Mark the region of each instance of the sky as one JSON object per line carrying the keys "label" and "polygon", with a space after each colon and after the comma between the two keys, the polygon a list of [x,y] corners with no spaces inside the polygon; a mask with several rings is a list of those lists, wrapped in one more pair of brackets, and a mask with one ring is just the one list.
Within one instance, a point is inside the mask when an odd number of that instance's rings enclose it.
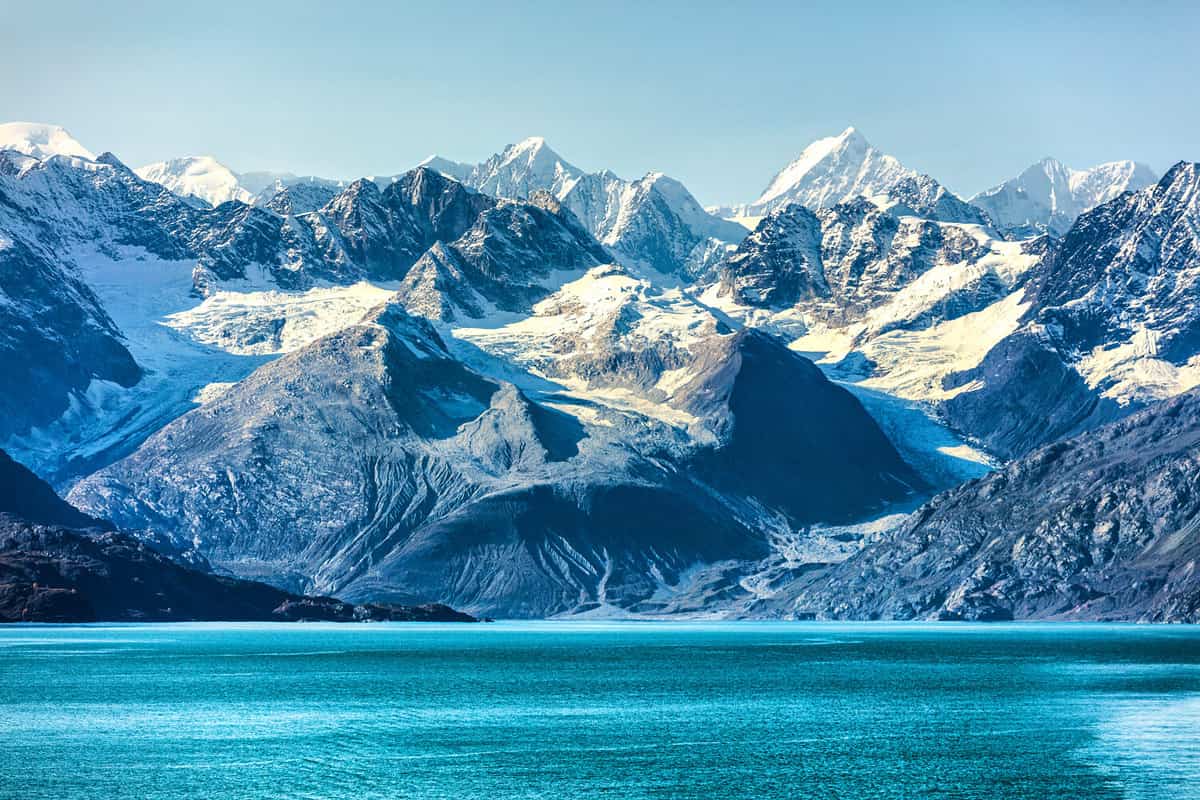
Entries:
{"label": "sky", "polygon": [[1076,167],[1132,157],[1161,172],[1179,159],[1200,160],[1200,2],[883,3],[865,2],[558,2],[348,3],[260,0],[163,3],[0,0],[0,120],[60,123],[93,152],[111,151],[131,166],[183,155],[213,155],[239,172],[266,169],[344,178],[400,172],[432,153],[475,162],[526,136],[542,135],[561,156],[585,170],[610,169],[629,179],[657,169],[682,180],[704,204],[749,201],[810,141],[854,125],[876,146],[966,196],[998,183],[1048,154]]}

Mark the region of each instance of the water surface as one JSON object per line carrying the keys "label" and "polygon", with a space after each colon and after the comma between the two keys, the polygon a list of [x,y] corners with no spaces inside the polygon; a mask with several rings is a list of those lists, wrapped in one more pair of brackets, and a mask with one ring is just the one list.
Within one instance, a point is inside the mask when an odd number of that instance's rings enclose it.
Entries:
{"label": "water surface", "polygon": [[417,798],[887,798],[1200,798],[1200,630],[1183,627],[1018,624],[1005,626],[779,623],[545,623],[480,624],[0,626],[0,797],[26,798],[125,797]]}

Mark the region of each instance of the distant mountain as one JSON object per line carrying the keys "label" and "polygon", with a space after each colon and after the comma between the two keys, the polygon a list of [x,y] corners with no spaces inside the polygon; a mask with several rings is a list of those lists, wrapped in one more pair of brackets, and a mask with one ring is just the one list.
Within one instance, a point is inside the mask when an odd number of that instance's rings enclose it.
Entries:
{"label": "distant mountain", "polygon": [[774,606],[782,614],[854,619],[1047,619],[1200,622],[1200,574],[1195,567],[1200,555],[1200,393],[1194,390],[1082,436],[1043,447],[989,475],[934,498],[897,528],[844,562],[800,581],[796,589],[783,593]]}
{"label": "distant mountain", "polygon": [[12,150],[37,159],[43,159],[58,155],[94,159],[95,155],[76,140],[63,127],[38,123],[14,122],[0,124],[0,150]]}
{"label": "distant mountain", "polygon": [[597,239],[612,249],[623,262],[647,266],[666,274],[682,273],[686,277],[698,277],[709,271],[717,258],[746,235],[744,227],[709,215],[682,184],[660,173],[652,173],[636,181],[624,181],[610,172],[588,174],[577,180],[562,201]]}
{"label": "distant mountain", "polygon": [[521,199],[543,190],[561,201],[596,239],[613,250],[619,259],[667,274],[680,274],[693,278],[708,272],[727,247],[743,239],[746,231],[740,226],[708,214],[680,182],[659,173],[651,173],[636,181],[623,180],[610,171],[586,173],[563,159],[539,136],[508,146],[481,164],[470,166],[432,155],[422,163],[485,194]]}
{"label": "distant mountain", "polygon": [[[708,272],[727,246],[738,241],[746,234],[741,226],[710,216],[680,183],[655,172],[635,182],[625,181],[608,172],[587,175],[557,154],[541,137],[532,137],[507,147],[480,164],[470,165],[431,155],[419,165],[489,196],[523,201],[544,192],[558,199],[582,220],[588,231],[620,257],[668,274],[681,273],[694,277]],[[209,157],[178,159],[137,169],[139,176],[159,184],[184,197],[197,199],[212,207],[230,199],[270,209],[287,217],[320,210],[346,188],[345,182],[280,173],[235,173]],[[370,178],[382,192],[404,176],[390,175]]]}
{"label": "distant mountain", "polygon": [[970,199],[971,204],[983,209],[1000,229],[1016,237],[1026,237],[1048,232],[1058,236],[1064,235],[1079,215],[1128,191],[1135,191],[1155,183],[1158,179],[1148,166],[1131,161],[1110,162],[1084,170],[1074,170],[1051,158],[1045,158],[1015,177]]}
{"label": "distant mountain", "polygon": [[133,171],[145,180],[160,184],[177,195],[196,198],[211,206],[235,200],[246,203],[252,202],[255,195],[240,184],[238,176],[211,156],[201,156],[176,159],[147,165]]}
{"label": "distant mountain", "polygon": [[431,169],[461,182],[467,183],[476,165],[454,161],[435,155],[431,155],[419,163],[418,167]]}
{"label": "distant mountain", "polygon": [[271,172],[237,173],[210,156],[180,158],[146,165],[135,170],[139,177],[163,186],[181,197],[194,199],[211,208],[230,201],[269,207],[285,215],[307,213],[321,208],[346,186],[348,182],[316,177]]}
{"label": "distant mountain", "polygon": [[741,206],[716,209],[722,216],[754,219],[793,203],[815,210],[830,207],[864,196],[883,208],[896,208],[899,213],[906,213],[943,221],[982,224],[987,221],[985,216],[951,193],[931,178],[906,167],[893,157],[878,150],[851,126],[838,135],[817,140],[804,149],[798,158],[791,162],[776,175],[756,200]]}

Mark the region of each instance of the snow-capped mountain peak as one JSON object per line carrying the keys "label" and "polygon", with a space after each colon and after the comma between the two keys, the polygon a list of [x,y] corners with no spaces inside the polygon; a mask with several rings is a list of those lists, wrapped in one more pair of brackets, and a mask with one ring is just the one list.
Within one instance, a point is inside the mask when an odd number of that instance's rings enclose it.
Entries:
{"label": "snow-capped mountain peak", "polygon": [[486,194],[509,197],[527,197],[537,190],[545,190],[562,199],[584,173],[578,168],[566,161],[547,145],[543,137],[529,137],[515,144],[508,145],[500,152],[474,168],[468,181],[476,189]]}
{"label": "snow-capped mountain peak", "polygon": [[452,160],[433,154],[418,163],[418,167],[430,169],[462,182],[467,180],[476,166],[469,164]]}
{"label": "snow-capped mountain peak", "polygon": [[842,154],[861,154],[870,148],[869,142],[851,125],[838,135],[819,139],[807,146],[798,157],[777,174],[755,203],[764,204],[782,196],[797,186],[812,172],[820,167],[827,159],[836,158]]}
{"label": "snow-capped mountain peak", "polygon": [[76,140],[61,126],[40,123],[20,122],[0,124],[0,150],[14,150],[38,159],[43,159],[56,155],[79,157],[94,160],[95,155]]}
{"label": "snow-capped mountain peak", "polygon": [[999,228],[1018,236],[1026,236],[1046,232],[1063,235],[1078,216],[1128,191],[1134,191],[1156,183],[1157,177],[1147,165],[1128,160],[1104,163],[1084,170],[1072,169],[1053,157],[1046,157],[1027,168],[1016,177],[974,196],[969,202],[986,211]]}
{"label": "snow-capped mountain peak", "polygon": [[159,184],[178,195],[200,199],[214,207],[228,201],[233,200],[250,203],[255,195],[242,186],[237,174],[211,156],[192,156],[149,164],[135,169],[136,174],[143,179]]}
{"label": "snow-capped mountain peak", "polygon": [[798,202],[810,208],[825,208],[858,196],[886,195],[896,185],[906,179],[919,177],[917,173],[901,164],[897,159],[874,148],[857,128],[849,127],[837,135],[816,140],[805,148],[798,157],[781,170],[771,181],[756,201],[750,204],[749,212],[753,215],[765,214],[791,202]]}

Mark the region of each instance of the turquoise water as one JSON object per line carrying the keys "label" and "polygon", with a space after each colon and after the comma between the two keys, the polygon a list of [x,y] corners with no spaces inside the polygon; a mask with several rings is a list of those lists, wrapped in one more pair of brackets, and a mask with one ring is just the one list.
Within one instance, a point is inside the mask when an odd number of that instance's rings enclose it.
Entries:
{"label": "turquoise water", "polygon": [[675,624],[498,623],[491,625],[163,625],[0,628],[0,796],[16,798],[134,797],[425,798],[1037,798],[1200,798],[1200,629],[1089,625]]}

